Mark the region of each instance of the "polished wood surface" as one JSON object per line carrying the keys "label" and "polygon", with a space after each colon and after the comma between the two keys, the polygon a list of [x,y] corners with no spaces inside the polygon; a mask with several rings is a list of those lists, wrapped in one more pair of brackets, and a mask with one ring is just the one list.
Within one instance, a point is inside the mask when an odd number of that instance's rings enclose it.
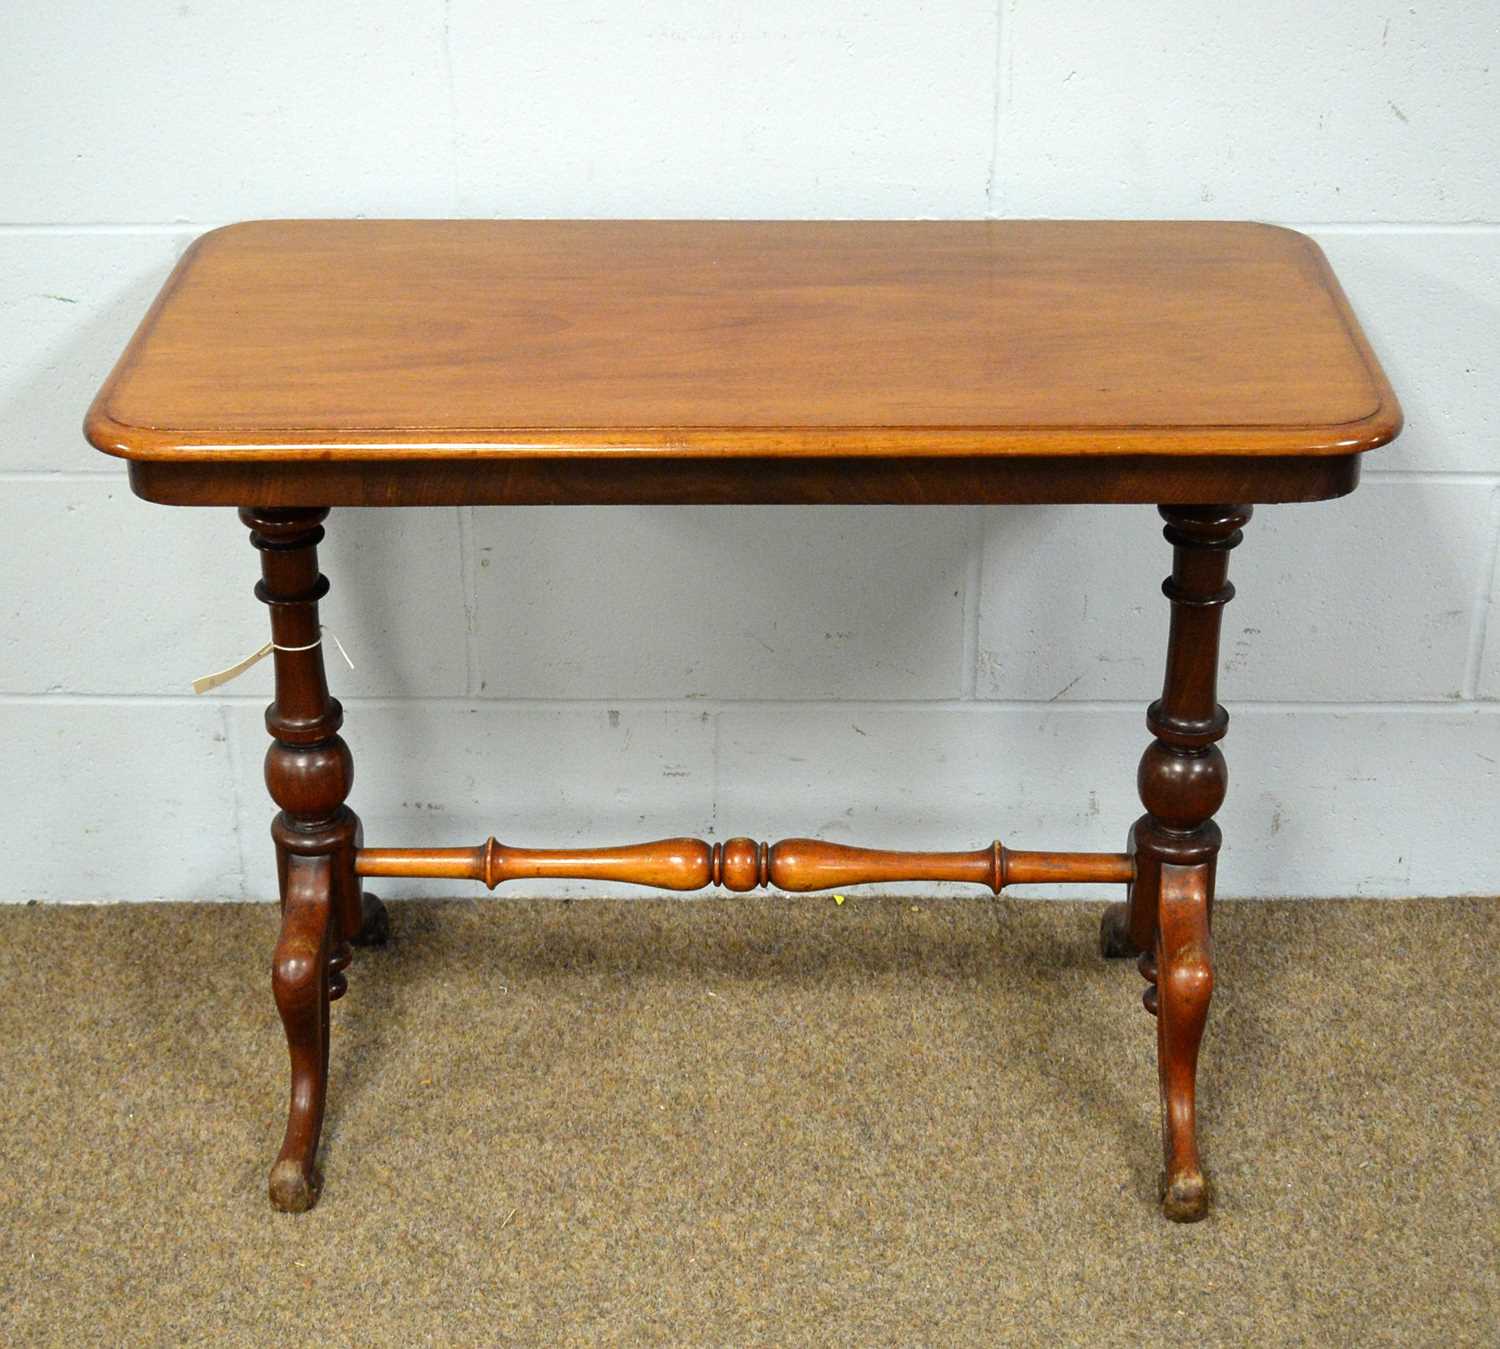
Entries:
{"label": "polished wood surface", "polygon": [[354,867],[355,850],[361,841],[360,821],[345,803],[353,781],[353,757],[341,736],[342,708],[327,688],[318,605],[330,586],[318,569],[316,546],[323,538],[324,510],[242,510],[241,516],[262,559],[262,577],[255,594],[270,610],[276,693],[265,715],[271,739],[263,770],[269,794],[280,809],[270,828],[277,855],[283,922],[272,965],[273,992],[282,1018],[292,1064],[292,1088],[285,1139],[268,1184],[272,1205],[283,1211],[305,1211],[315,1203],[321,1181],[315,1164],[329,1071],[329,1004],[345,993],[352,945],[382,942],[388,921],[378,899],[362,893]]}
{"label": "polished wood surface", "polygon": [[96,447],[131,458],[162,461],[453,460],[621,455],[640,457],[1346,455],[1386,443],[1399,429],[1400,411],[1317,245],[1291,230],[1234,222],[1063,222],[256,221],[210,232],[185,255],[91,409],[85,430]]}
{"label": "polished wood surface", "polygon": [[212,462],[132,461],[128,467],[133,491],[144,499],[173,505],[366,506],[710,504],[919,504],[1192,503],[1219,498],[1267,503],[1326,500],[1351,492],[1359,480],[1360,454],[1331,456],[1035,456],[923,458],[569,458],[449,461],[403,459],[277,462],[220,459]]}
{"label": "polished wood surface", "polygon": [[605,880],[683,891],[719,886],[739,892],[767,886],[797,893],[865,884],[916,881],[953,881],[983,884],[998,894],[1005,885],[1027,883],[1130,882],[1135,872],[1130,854],[1059,853],[1011,850],[998,843],[970,852],[922,852],[870,849],[805,838],[791,838],[768,844],[740,836],[714,845],[697,838],[677,837],[633,845],[590,849],[522,849],[499,843],[493,837],[473,849],[360,848],[355,855],[355,871],[362,876],[419,877],[481,881],[491,890],[505,881],[537,878]]}
{"label": "polished wood surface", "polygon": [[290,1097],[283,1143],[269,1179],[271,1205],[283,1212],[301,1212],[313,1207],[321,1187],[316,1155],[325,1110],[329,1067],[329,1010],[336,921],[331,906],[332,884],[329,856],[291,855],[284,869],[282,926],[272,962],[273,993],[287,1039],[291,1065]]}
{"label": "polished wood surface", "polygon": [[1162,507],[1165,539],[1173,546],[1173,570],[1161,586],[1172,606],[1162,696],[1148,707],[1147,724],[1154,737],[1140,760],[1136,782],[1146,813],[1133,824],[1127,844],[1137,867],[1125,902],[1106,911],[1101,928],[1101,949],[1108,957],[1140,952],[1140,971],[1149,984],[1143,1003],[1158,1020],[1158,1063],[1163,1115],[1163,1210],[1174,1221],[1197,1221],[1208,1214],[1208,1187],[1199,1159],[1195,1133],[1197,1055],[1214,984],[1209,929],[1221,832],[1213,817],[1224,801],[1228,785],[1228,767],[1217,742],[1226,734],[1229,716],[1216,697],[1223,609],[1236,593],[1228,577],[1229,552],[1240,544],[1252,511],[1248,506]]}
{"label": "polished wood surface", "polygon": [[[1321,500],[1353,490],[1362,454],[1397,434],[1402,414],[1317,245],[1290,230],[1212,222],[406,222],[256,222],[209,233],[186,254],[90,410],[85,431],[100,449],[126,457],[139,496],[183,505],[237,504],[263,559],[258,596],[270,607],[277,683],[266,763],[284,914],[271,974],[293,1067],[287,1131],[269,1186],[278,1209],[305,1210],[318,1198],[317,1148],[329,1078],[329,1005],[347,990],[351,945],[384,939],[385,909],[361,888],[361,876],[608,879],[671,889],[808,890],[901,881],[1125,883],[1126,901],[1106,911],[1099,938],[1105,955],[1136,954],[1157,1028],[1166,1217],[1188,1222],[1207,1214],[1209,1191],[1196,1140],[1196,1066],[1213,986],[1210,924],[1227,768],[1218,746],[1229,721],[1215,692],[1229,557],[1256,502]],[[353,765],[322,664],[317,603],[328,588],[315,558],[327,507],[507,504],[1145,502],[1159,504],[1173,551],[1166,671],[1137,778],[1143,808],[1122,854],[873,850],[811,839],[666,839],[610,849],[367,848],[348,805]]]}
{"label": "polished wood surface", "polygon": [[1156,1014],[1164,1161],[1161,1201],[1165,1215],[1174,1221],[1195,1222],[1207,1216],[1210,1192],[1200,1162],[1196,1132],[1196,1076],[1199,1049],[1209,1009],[1214,980],[1210,926],[1213,879],[1213,865],[1162,864],[1157,889],[1157,920],[1154,955],[1148,974],[1156,994],[1151,1005]]}

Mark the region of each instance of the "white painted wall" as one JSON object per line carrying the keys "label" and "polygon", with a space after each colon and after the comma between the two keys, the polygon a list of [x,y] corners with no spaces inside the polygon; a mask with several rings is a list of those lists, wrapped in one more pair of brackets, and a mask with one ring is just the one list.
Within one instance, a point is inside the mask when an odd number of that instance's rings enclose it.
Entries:
{"label": "white painted wall", "polygon": [[[1221,889],[1229,895],[1451,894],[1500,890],[1500,620],[1492,623],[1500,492],[1500,8],[1465,0],[1444,3],[1016,0],[505,3],[464,0],[186,0],[9,0],[0,44],[0,899],[270,898],[269,806],[258,777],[269,672],[262,666],[220,698],[193,699],[187,681],[260,645],[266,617],[249,593],[258,564],[231,512],[171,511],[132,499],[120,464],[91,452],[77,430],[88,399],[174,260],[198,231],[241,217],[326,215],[970,217],[1026,215],[1252,217],[1306,227],[1328,251],[1407,407],[1409,432],[1370,459],[1361,491],[1337,504],[1261,509],[1234,561],[1240,596],[1226,613],[1224,694],[1233,714]],[[686,832],[819,835],[880,845],[1118,847],[1131,818],[1145,704],[1159,685],[1167,553],[1151,509],[633,509],[335,512],[324,562],[335,586],[325,613],[360,665],[335,674],[359,768],[352,802],[380,843],[604,843]],[[698,611],[692,630],[659,618]]]}

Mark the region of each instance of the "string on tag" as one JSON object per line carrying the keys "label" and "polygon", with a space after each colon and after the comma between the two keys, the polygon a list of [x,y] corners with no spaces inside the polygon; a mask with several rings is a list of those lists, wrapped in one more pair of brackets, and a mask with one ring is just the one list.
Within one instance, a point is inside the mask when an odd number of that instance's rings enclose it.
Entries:
{"label": "string on tag", "polygon": [[200,695],[230,682],[243,674],[275,650],[287,652],[300,652],[314,649],[322,644],[322,633],[326,633],[351,671],[356,667],[336,634],[324,625],[320,625],[320,637],[312,643],[299,646],[279,645],[270,640],[252,654],[224,670],[200,677],[192,681],[193,692]]}

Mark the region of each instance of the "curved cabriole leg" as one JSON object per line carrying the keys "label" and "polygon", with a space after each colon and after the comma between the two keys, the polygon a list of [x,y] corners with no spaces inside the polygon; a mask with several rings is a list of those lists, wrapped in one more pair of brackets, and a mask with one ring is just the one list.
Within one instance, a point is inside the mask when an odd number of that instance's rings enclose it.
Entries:
{"label": "curved cabriole leg", "polygon": [[1146,812],[1132,827],[1128,847],[1136,862],[1126,906],[1107,915],[1100,945],[1111,953],[1139,952],[1139,969],[1149,984],[1143,1002],[1157,1018],[1166,1174],[1162,1201],[1165,1217],[1189,1222],[1207,1216],[1208,1194],[1195,1140],[1195,1084],[1197,1057],[1212,986],[1209,931],[1220,831],[1213,818],[1227,794],[1228,769],[1217,743],[1226,733],[1229,717],[1216,698],[1222,611],[1235,592],[1227,578],[1229,552],[1242,541],[1241,528],[1252,514],[1248,506],[1161,507],[1167,540],[1173,545],[1173,570],[1162,587],[1172,606],[1163,695],[1148,708],[1147,724],[1154,737],[1139,763],[1138,788]]}
{"label": "curved cabriole leg", "polygon": [[1208,866],[1183,867],[1168,863],[1162,867],[1156,958],[1153,970],[1158,1039],[1158,1068],[1161,1096],[1164,1167],[1162,1201],[1165,1217],[1184,1222],[1200,1220],[1208,1214],[1208,1188],[1200,1163],[1196,1138],[1196,1075],[1199,1046],[1209,1010],[1213,981],[1209,912],[1212,872]]}
{"label": "curved cabriole leg", "polygon": [[270,1176],[269,1189],[272,1206],[283,1212],[306,1212],[316,1201],[321,1181],[315,1165],[323,1118],[328,1078],[328,1038],[333,918],[331,869],[329,859],[294,856],[288,859],[283,919],[272,967],[273,992],[286,1034],[291,1062],[291,1089],[286,1130],[281,1150]]}

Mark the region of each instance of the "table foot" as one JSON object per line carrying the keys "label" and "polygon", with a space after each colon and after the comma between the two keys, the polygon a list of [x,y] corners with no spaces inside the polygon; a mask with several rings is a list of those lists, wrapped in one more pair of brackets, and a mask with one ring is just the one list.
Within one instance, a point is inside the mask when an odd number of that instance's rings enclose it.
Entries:
{"label": "table foot", "polygon": [[321,1189],[321,1175],[315,1170],[305,1173],[301,1164],[296,1158],[276,1163],[271,1172],[269,1187],[270,1204],[277,1212],[292,1213],[306,1213],[315,1206]]}
{"label": "table foot", "polygon": [[1182,1173],[1170,1180],[1165,1175],[1161,1177],[1162,1196],[1161,1201],[1163,1215],[1171,1221],[1188,1223],[1200,1221],[1207,1217],[1210,1207],[1208,1184],[1201,1172]]}
{"label": "table foot", "polygon": [[1101,956],[1107,959],[1115,959],[1138,955],[1139,950],[1131,939],[1129,927],[1129,909],[1126,903],[1115,903],[1107,907],[1102,916],[1099,937],[1099,947]]}
{"label": "table foot", "polygon": [[389,941],[390,927],[388,911],[381,900],[370,892],[363,892],[361,896],[361,923],[359,932],[351,938],[353,945],[364,947],[382,947]]}

